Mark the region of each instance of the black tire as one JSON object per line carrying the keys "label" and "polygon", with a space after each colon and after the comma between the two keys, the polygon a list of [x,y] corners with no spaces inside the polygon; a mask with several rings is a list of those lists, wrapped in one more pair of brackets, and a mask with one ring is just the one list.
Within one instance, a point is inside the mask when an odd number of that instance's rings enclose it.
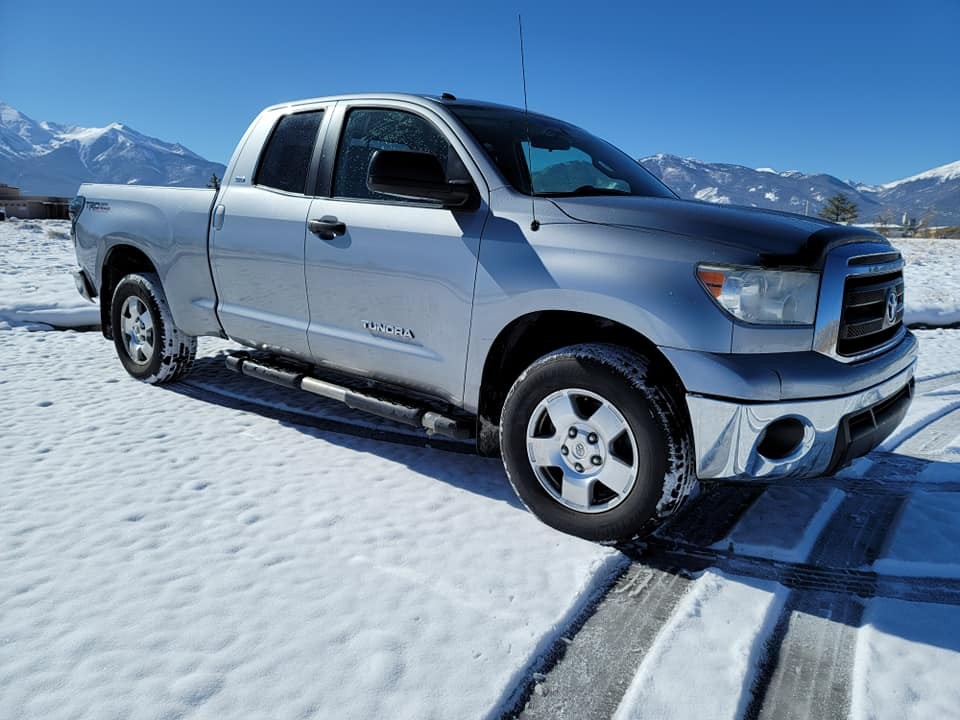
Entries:
{"label": "black tire", "polygon": [[[500,424],[501,452],[508,477],[519,498],[531,512],[546,524],[563,532],[594,541],[609,542],[628,540],[648,532],[678,509],[696,483],[689,424],[673,393],[650,380],[650,363],[641,355],[618,346],[602,344],[583,344],[560,349],[539,359],[516,380],[506,397]],[[636,450],[629,453],[636,469],[632,487],[615,500],[619,503],[609,509],[590,512],[571,509],[548,491],[551,471],[535,470],[528,454],[527,435],[532,416],[542,402],[556,393],[574,388],[588,391],[607,400],[620,415],[632,433]],[[551,439],[563,437],[561,428],[553,428]]]}
{"label": "black tire", "polygon": [[[125,276],[116,286],[111,303],[111,325],[116,351],[121,362],[129,374],[137,379],[150,384],[158,384],[176,381],[188,373],[196,356],[197,342],[196,337],[185,334],[175,326],[169,307],[158,276],[153,273],[134,273]],[[138,344],[139,348],[150,347],[152,352],[136,351],[136,360],[130,349],[130,334],[125,332],[124,325],[131,322],[130,312],[125,312],[125,305],[130,298],[136,298],[131,303],[143,308],[149,315],[149,324],[145,318],[144,326],[149,325],[143,336],[146,343]]]}

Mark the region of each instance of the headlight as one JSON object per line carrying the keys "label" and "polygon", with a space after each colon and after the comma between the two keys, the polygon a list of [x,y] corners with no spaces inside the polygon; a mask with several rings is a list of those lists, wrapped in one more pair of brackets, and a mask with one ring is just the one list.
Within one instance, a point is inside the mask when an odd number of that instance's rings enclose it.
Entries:
{"label": "headlight", "polygon": [[770,270],[752,267],[732,267],[700,265],[697,270],[698,277],[706,290],[723,309],[741,321],[757,324],[785,324],[808,325],[813,323],[815,318],[820,277],[819,273],[811,272]]}

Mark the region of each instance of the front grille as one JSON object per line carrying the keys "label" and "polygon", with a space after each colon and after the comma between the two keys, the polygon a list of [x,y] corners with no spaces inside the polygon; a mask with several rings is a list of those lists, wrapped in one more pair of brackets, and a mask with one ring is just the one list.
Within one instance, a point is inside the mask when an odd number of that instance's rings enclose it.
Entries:
{"label": "front grille", "polygon": [[[902,270],[878,274],[848,276],[845,283],[841,317],[837,343],[837,354],[847,357],[860,355],[882,346],[897,336],[902,326],[904,307],[904,290]],[[892,321],[888,314],[889,298],[892,293],[896,303],[896,309]]]}

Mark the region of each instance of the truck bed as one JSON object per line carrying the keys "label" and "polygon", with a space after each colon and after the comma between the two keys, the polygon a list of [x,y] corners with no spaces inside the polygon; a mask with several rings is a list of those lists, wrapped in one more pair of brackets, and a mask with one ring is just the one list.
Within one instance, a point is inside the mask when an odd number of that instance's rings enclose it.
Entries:
{"label": "truck bed", "polygon": [[82,184],[78,193],[86,199],[86,205],[77,222],[76,237],[78,259],[98,292],[102,282],[100,275],[106,256],[117,246],[132,247],[146,255],[164,276],[160,278],[170,302],[175,324],[191,335],[217,334],[220,329],[215,312],[216,294],[207,259],[208,234],[211,210],[217,196],[214,189],[105,184]]}

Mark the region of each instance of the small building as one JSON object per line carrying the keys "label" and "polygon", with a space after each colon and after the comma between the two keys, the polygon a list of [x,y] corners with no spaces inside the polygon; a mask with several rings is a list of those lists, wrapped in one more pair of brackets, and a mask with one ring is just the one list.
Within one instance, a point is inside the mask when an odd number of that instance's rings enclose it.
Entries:
{"label": "small building", "polygon": [[0,183],[0,218],[37,219],[68,219],[69,198],[52,196],[29,196],[21,195],[19,188]]}

